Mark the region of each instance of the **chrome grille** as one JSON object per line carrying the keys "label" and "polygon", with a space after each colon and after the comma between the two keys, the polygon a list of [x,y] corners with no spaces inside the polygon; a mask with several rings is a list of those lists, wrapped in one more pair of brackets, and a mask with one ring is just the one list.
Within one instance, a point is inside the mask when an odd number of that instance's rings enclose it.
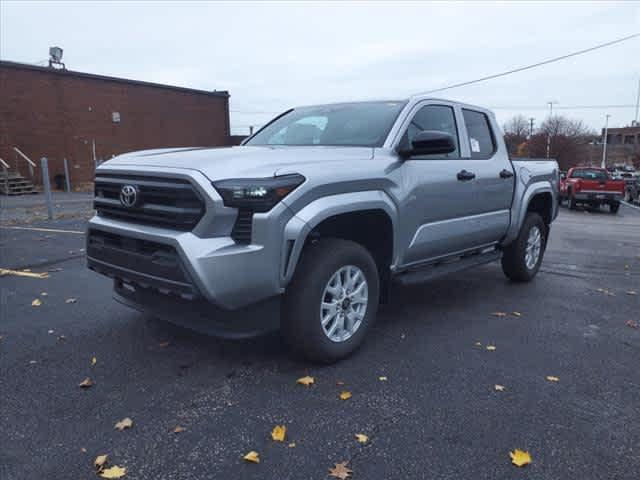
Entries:
{"label": "chrome grille", "polygon": [[[193,229],[204,214],[204,203],[193,186],[189,181],[182,179],[147,176],[109,174],[101,173],[96,176],[94,206],[99,215],[139,223],[186,231]],[[120,200],[121,188],[130,184],[136,188],[140,197],[134,206],[129,207],[122,204]]]}

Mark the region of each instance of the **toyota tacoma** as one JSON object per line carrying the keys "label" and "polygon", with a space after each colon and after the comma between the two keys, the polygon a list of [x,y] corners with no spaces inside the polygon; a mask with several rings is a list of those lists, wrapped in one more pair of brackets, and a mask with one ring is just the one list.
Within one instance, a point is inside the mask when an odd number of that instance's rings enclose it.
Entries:
{"label": "toyota tacoma", "polygon": [[412,284],[498,260],[506,276],[514,282],[530,282],[540,269],[552,222],[557,215],[559,172],[554,160],[511,160],[494,116],[488,109],[419,95],[405,100],[356,102],[294,108],[279,115],[237,147],[161,149],[124,154],[100,165],[95,174],[95,215],[89,222],[87,240],[88,267],[113,279],[115,300],[147,313],[196,329],[228,337],[245,337],[272,328],[275,317],[289,346],[312,360],[334,362],[355,351],[373,325],[379,303],[388,301],[392,284]]}

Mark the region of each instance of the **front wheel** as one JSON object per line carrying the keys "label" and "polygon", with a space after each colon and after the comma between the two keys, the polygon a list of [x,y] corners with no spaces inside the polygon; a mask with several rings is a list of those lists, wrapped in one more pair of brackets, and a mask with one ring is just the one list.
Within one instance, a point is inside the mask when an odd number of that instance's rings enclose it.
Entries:
{"label": "front wheel", "polygon": [[310,360],[326,363],[331,363],[349,355],[359,347],[375,319],[379,297],[379,278],[376,263],[366,248],[354,242],[340,239],[327,238],[305,247],[292,280],[285,293],[283,304],[282,333],[292,349]]}
{"label": "front wheel", "polygon": [[502,260],[502,268],[505,275],[510,279],[517,282],[527,282],[532,280],[537,273],[540,267],[546,246],[548,229],[540,215],[533,212],[528,213],[520,230],[518,237],[509,245],[505,248]]}

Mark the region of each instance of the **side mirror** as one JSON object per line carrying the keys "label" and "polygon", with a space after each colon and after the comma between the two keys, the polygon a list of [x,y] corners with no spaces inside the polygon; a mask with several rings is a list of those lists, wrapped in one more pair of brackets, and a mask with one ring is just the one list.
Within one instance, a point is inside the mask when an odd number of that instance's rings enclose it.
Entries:
{"label": "side mirror", "polygon": [[564,173],[560,173],[560,179],[562,180],[566,180],[567,176],[566,173],[562,172]]}
{"label": "side mirror", "polygon": [[456,144],[453,136],[446,132],[440,131],[425,130],[417,133],[411,143],[411,148],[400,150],[398,153],[405,158],[418,155],[447,154],[456,151]]}

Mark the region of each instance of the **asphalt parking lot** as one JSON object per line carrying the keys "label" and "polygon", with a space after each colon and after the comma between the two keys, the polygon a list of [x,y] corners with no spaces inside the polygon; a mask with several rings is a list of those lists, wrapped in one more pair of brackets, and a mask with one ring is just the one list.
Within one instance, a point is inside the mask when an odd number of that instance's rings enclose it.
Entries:
{"label": "asphalt parking lot", "polygon": [[[47,279],[0,277],[0,478],[5,480],[50,478],[95,479],[92,463],[97,455],[108,454],[110,463],[127,468],[126,479],[324,479],[335,463],[347,461],[355,479],[637,479],[640,471],[640,346],[640,304],[640,279],[640,211],[623,205],[618,214],[560,210],[541,271],[533,284],[509,284],[496,263],[420,286],[395,290],[392,304],[384,307],[364,347],[352,357],[333,366],[319,366],[292,359],[277,333],[246,341],[222,341],[166,324],[120,306],[111,299],[111,282],[85,269],[83,234],[30,230],[35,227],[82,232],[85,221],[82,216],[23,224],[17,221],[0,229],[0,267],[50,273]],[[531,452],[533,463],[521,469],[512,465],[508,453],[516,448]],[[287,440],[282,443],[271,441],[270,432],[277,423],[287,425]],[[245,463],[241,457],[252,449],[260,453],[260,464]],[[133,419],[133,427],[122,432],[113,425],[126,417]],[[308,388],[296,383],[297,377],[312,375],[316,383]],[[77,386],[87,376],[95,383],[88,389]],[[356,432],[370,437],[366,445],[356,442]],[[353,394],[347,401],[338,398],[343,389]]]}

